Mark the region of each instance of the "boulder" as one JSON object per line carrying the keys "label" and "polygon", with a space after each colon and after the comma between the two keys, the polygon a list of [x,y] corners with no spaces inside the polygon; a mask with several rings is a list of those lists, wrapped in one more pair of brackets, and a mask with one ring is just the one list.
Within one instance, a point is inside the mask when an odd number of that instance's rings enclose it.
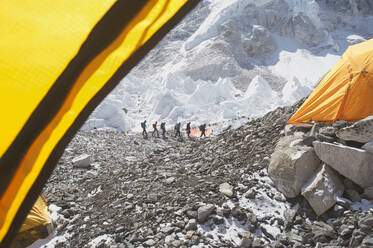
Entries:
{"label": "boulder", "polygon": [[188,231],[192,231],[197,230],[197,223],[196,219],[190,219],[185,227],[186,230]]}
{"label": "boulder", "polygon": [[73,159],[72,160],[73,167],[78,168],[89,168],[90,166],[90,155],[86,154],[83,154]]}
{"label": "boulder", "polygon": [[220,184],[219,187],[219,192],[229,197],[232,197],[233,195],[233,186],[231,186],[231,185],[227,183],[222,183],[224,184]]}
{"label": "boulder", "polygon": [[321,215],[330,208],[336,203],[336,198],[341,196],[343,194],[344,188],[343,184],[340,179],[339,176],[333,169],[326,165],[323,165],[319,171],[302,189],[302,194],[307,200],[317,215]]}
{"label": "boulder", "polygon": [[369,117],[354,123],[353,125],[341,129],[336,133],[337,137],[343,140],[347,140],[356,141],[361,143],[365,143],[369,142],[373,140],[373,116],[369,116]]}
{"label": "boulder", "polygon": [[340,144],[333,144],[324,142],[315,141],[313,144],[316,153],[321,160],[330,166],[337,171],[342,175],[348,178],[363,188],[373,186],[373,154],[369,153],[362,149],[354,148]]}
{"label": "boulder", "polygon": [[272,155],[268,171],[269,176],[272,180],[276,188],[287,197],[290,198],[296,197],[301,191],[302,186],[312,177],[319,167],[321,163],[314,151],[312,147],[302,146],[296,145],[302,142],[302,138],[298,136],[286,136],[281,138],[276,147],[275,151]]}

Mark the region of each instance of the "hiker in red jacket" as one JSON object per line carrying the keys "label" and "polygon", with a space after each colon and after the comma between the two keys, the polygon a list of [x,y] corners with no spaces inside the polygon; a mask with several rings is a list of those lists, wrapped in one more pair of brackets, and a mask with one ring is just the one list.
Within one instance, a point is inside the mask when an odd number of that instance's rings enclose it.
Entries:
{"label": "hiker in red jacket", "polygon": [[159,137],[159,133],[157,129],[157,122],[153,123],[153,130],[154,128],[152,135],[153,138],[156,132],[157,134],[158,139]]}

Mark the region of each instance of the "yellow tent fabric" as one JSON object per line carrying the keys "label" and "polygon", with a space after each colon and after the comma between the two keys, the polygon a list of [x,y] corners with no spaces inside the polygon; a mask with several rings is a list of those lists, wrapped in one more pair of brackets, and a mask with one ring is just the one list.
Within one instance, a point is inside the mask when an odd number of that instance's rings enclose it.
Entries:
{"label": "yellow tent fabric", "polygon": [[49,217],[48,209],[48,205],[43,195],[40,195],[37,199],[35,203],[27,216],[19,231],[20,232],[22,232],[35,227],[42,225],[44,226],[52,221],[50,215]]}
{"label": "yellow tent fabric", "polygon": [[345,52],[337,63],[327,74],[321,81],[308,98],[295,114],[289,119],[288,124],[294,124],[313,121],[322,122],[333,122],[337,120],[356,121],[373,114],[373,103],[372,99],[373,93],[373,39],[354,45],[350,46]]}
{"label": "yellow tent fabric", "polygon": [[99,103],[117,84],[177,22],[197,4],[200,0],[160,0],[138,1],[126,0],[116,1],[112,0],[98,1],[81,0],[37,1],[13,0],[15,1],[1,1],[0,28],[5,33],[0,42],[0,112],[3,121],[0,122],[0,179],[2,183],[0,187],[0,247],[6,247],[22,223],[33,203],[36,199],[67,144],[89,115]]}

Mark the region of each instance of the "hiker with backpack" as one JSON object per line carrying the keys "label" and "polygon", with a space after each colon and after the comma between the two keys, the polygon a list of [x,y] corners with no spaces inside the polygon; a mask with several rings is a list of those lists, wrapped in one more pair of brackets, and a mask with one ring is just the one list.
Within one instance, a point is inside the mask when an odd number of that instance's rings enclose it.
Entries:
{"label": "hiker with backpack", "polygon": [[180,122],[176,124],[175,127],[175,139],[178,135],[181,139],[180,126],[181,128],[181,123]]}
{"label": "hiker with backpack", "polygon": [[206,132],[206,124],[203,124],[199,126],[199,130],[201,131],[201,136],[199,137],[205,136],[206,138],[205,130]]}
{"label": "hiker with backpack", "polygon": [[191,127],[191,122],[188,122],[186,128],[186,132],[189,139],[190,139]]}
{"label": "hiker with backpack", "polygon": [[142,135],[144,136],[142,137],[147,137],[148,135],[146,129],[146,120],[143,122],[141,122],[141,126],[143,130]]}
{"label": "hiker with backpack", "polygon": [[162,122],[160,126],[161,130],[162,130],[162,134],[163,138],[167,137],[165,136],[166,132],[165,125],[167,123],[163,122]]}
{"label": "hiker with backpack", "polygon": [[152,136],[153,138],[156,132],[157,134],[158,139],[159,137],[159,133],[157,127],[157,122],[153,123],[153,131]]}

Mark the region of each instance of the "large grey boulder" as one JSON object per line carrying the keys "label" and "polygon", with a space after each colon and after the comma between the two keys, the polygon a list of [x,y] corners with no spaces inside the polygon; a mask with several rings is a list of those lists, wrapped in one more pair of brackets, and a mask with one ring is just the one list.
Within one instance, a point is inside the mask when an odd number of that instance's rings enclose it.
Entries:
{"label": "large grey boulder", "polygon": [[341,196],[344,191],[344,186],[339,177],[337,173],[327,165],[323,165],[321,169],[302,189],[302,194],[307,200],[317,215],[321,215],[330,208],[336,203],[336,198]]}
{"label": "large grey boulder", "polygon": [[342,175],[348,178],[360,186],[364,188],[371,186],[373,186],[373,155],[365,150],[342,145],[343,144],[333,144],[324,142],[314,141],[313,144],[316,153],[319,158],[324,162],[340,173]]}
{"label": "large grey boulder", "polygon": [[287,197],[290,198],[296,197],[301,191],[302,186],[313,176],[321,164],[312,147],[296,145],[302,143],[302,137],[296,136],[286,136],[281,138],[276,147],[275,151],[272,155],[268,171],[269,176],[272,180],[276,188]]}
{"label": "large grey boulder", "polygon": [[348,127],[343,128],[339,130],[336,134],[340,139],[345,140],[358,141],[356,142],[366,143],[373,140],[373,116],[370,116],[366,118],[359,121]]}

